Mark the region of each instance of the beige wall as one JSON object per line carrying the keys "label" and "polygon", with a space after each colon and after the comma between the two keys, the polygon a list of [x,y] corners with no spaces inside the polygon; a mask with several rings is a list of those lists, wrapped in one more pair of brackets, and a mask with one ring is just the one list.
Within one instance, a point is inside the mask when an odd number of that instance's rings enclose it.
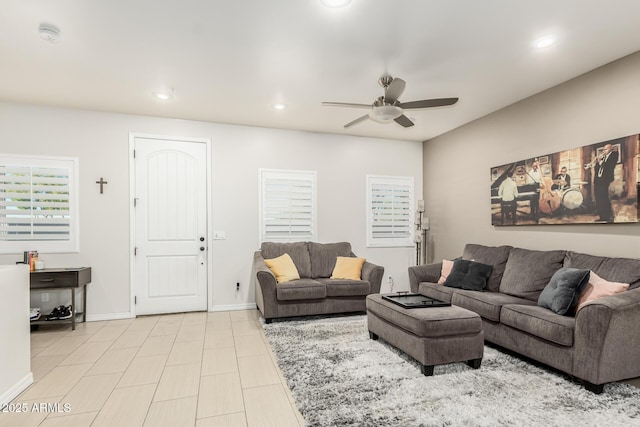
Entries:
{"label": "beige wall", "polygon": [[640,257],[640,224],[539,225],[535,226],[495,227],[491,225],[489,189],[491,167],[523,159],[629,135],[640,132],[640,52],[591,72],[429,141],[424,142],[424,198],[431,225],[430,241],[433,261],[460,256],[466,242],[494,245],[505,244],[534,249],[568,249],[592,254],[633,257]]}
{"label": "beige wall", "polygon": [[[212,144],[212,228],[209,232],[210,253],[213,258],[213,270],[210,276],[213,309],[253,306],[254,291],[250,273],[253,252],[258,248],[258,168],[315,170],[318,174],[319,242],[350,241],[355,253],[385,267],[385,277],[392,274],[399,288],[408,289],[407,268],[414,261],[413,248],[366,248],[365,227],[365,176],[371,174],[414,176],[417,195],[422,193],[422,143],[416,142],[356,137],[116,114],[5,103],[0,103],[0,152],[80,157],[80,254],[40,254],[47,266],[92,266],[93,279],[88,292],[88,314],[93,319],[127,316],[130,310],[129,239],[129,208],[132,197],[129,193],[129,133],[211,138]],[[0,256],[0,264],[13,264],[21,255]],[[101,196],[95,181],[101,177],[109,182]],[[212,230],[226,231],[226,240],[212,240]],[[235,291],[236,281],[241,283],[240,292]]]}

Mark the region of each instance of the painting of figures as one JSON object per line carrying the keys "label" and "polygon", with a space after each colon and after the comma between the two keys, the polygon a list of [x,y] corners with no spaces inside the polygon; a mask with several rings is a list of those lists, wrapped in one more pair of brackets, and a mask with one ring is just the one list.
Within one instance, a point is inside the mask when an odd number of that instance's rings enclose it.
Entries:
{"label": "painting of figures", "polygon": [[550,154],[543,155],[491,168],[491,211],[492,225],[570,224],[599,223],[621,223],[638,222],[640,177],[639,169],[640,133],[629,136]]}

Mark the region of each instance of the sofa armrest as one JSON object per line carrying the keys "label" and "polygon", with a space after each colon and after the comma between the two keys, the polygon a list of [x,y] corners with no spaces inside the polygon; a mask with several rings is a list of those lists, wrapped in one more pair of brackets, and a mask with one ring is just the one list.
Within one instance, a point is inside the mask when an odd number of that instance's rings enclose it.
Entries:
{"label": "sofa armrest", "polygon": [[256,304],[262,312],[265,319],[269,319],[277,316],[277,303],[276,286],[277,282],[274,275],[265,263],[261,251],[254,252],[253,269],[256,275],[255,290],[255,294]]}
{"label": "sofa armrest", "polygon": [[601,384],[640,376],[640,336],[637,332],[637,328],[640,323],[640,287],[622,293],[602,298],[589,303],[579,310],[576,316],[575,337],[574,343],[575,351],[573,366],[574,375],[595,384]]}
{"label": "sofa armrest", "polygon": [[426,282],[437,283],[441,275],[442,266],[442,262],[438,263],[415,266],[412,266],[408,268],[410,287],[412,293],[417,293],[420,282]]}
{"label": "sofa armrest", "polygon": [[369,262],[365,262],[362,267],[361,275],[361,279],[364,280],[369,281],[370,287],[370,293],[380,293],[382,279],[384,274],[384,268],[375,264]]}

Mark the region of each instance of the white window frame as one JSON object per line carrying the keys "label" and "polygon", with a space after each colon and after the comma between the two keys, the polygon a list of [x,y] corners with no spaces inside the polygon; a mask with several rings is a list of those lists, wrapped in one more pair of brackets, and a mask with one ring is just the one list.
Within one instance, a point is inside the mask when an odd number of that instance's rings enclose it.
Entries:
{"label": "white window frame", "polygon": [[[260,243],[267,241],[276,242],[311,241],[317,240],[317,171],[266,169],[260,168],[259,171],[259,219]],[[293,233],[291,230],[280,235],[267,234],[268,221],[266,215],[265,208],[268,203],[267,186],[267,180],[294,180],[307,182],[311,188],[311,217],[309,225],[311,231],[305,234]]]}
{"label": "white window frame", "polygon": [[0,231],[0,254],[18,254],[25,251],[37,251],[41,253],[79,253],[79,190],[78,186],[79,166],[79,158],[28,155],[0,154],[0,165],[5,166],[31,167],[38,168],[63,168],[68,170],[69,176],[68,186],[69,196],[69,234],[68,239],[57,240],[32,238],[20,240],[4,239]]}
{"label": "white window frame", "polygon": [[[415,204],[414,177],[404,176],[366,175],[366,219],[367,247],[410,247],[414,245],[415,228],[414,219]],[[406,211],[399,216],[395,216],[390,220],[395,224],[407,223],[408,231],[406,235],[401,235],[394,236],[392,231],[390,235],[385,236],[381,236],[374,234],[374,225],[376,221],[374,188],[384,185],[399,189],[404,187],[408,194],[409,199],[405,206]],[[393,196],[388,199],[388,203],[397,203]]]}

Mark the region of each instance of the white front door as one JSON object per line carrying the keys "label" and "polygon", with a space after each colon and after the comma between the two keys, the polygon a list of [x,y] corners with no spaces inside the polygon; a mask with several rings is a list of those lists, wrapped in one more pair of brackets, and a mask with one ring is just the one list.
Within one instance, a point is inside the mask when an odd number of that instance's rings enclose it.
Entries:
{"label": "white front door", "polygon": [[134,141],[135,199],[135,248],[134,267],[135,311],[136,315],[206,310],[207,306],[207,148],[206,143],[136,136]]}

